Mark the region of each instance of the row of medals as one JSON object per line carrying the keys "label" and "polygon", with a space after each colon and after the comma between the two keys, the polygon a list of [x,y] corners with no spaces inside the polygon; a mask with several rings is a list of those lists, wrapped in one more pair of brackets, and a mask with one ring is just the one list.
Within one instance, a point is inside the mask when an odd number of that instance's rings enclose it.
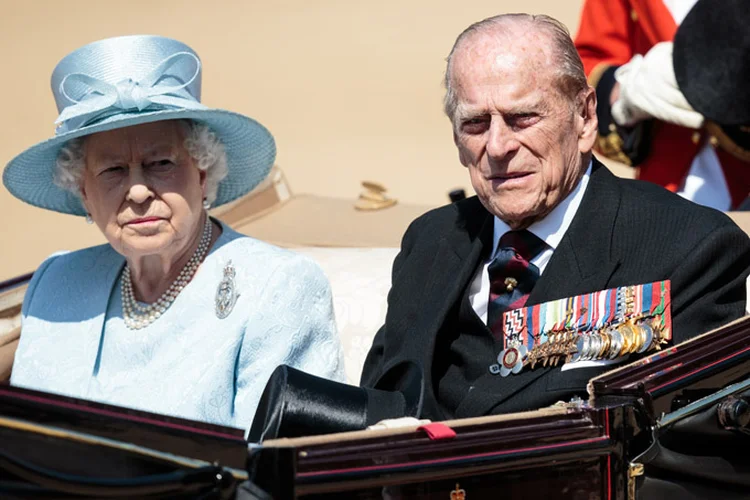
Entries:
{"label": "row of medals", "polygon": [[[536,345],[527,353],[524,365],[529,365],[532,369],[538,364],[555,366],[563,359],[565,363],[580,361],[614,359],[632,353],[640,354],[650,350],[657,350],[667,342],[667,334],[661,316],[648,317],[644,315],[633,317],[631,312],[627,320],[619,324],[606,326],[600,329],[580,333],[574,329],[548,333],[548,341]],[[632,311],[634,303],[632,291],[629,287],[626,291],[625,310]]]}

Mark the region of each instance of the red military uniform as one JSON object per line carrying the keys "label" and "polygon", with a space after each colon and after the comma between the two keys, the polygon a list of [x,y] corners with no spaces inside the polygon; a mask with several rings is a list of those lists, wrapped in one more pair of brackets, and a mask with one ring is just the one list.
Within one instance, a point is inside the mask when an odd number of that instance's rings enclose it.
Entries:
{"label": "red military uniform", "polygon": [[[597,86],[608,69],[626,64],[635,54],[646,54],[657,42],[672,41],[678,26],[663,0],[585,0],[579,30],[575,42],[591,85]],[[689,171],[693,160],[708,139],[714,142],[705,130],[698,131],[663,122],[655,122],[649,134],[650,146],[648,153],[639,164],[639,178],[659,184],[673,191],[678,191]],[[750,194],[750,165],[718,147],[716,151],[734,208]],[[634,164],[622,151],[622,141],[618,136],[614,126],[604,123],[606,133],[600,132],[597,148],[604,155],[629,164]]]}

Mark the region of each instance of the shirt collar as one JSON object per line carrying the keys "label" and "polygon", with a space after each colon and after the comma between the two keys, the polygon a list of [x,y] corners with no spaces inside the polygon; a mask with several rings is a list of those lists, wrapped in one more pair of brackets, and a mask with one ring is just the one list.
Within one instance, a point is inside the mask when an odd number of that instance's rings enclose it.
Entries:
{"label": "shirt collar", "polygon": [[[585,173],[573,191],[544,218],[530,225],[527,229],[543,241],[554,251],[560,243],[579,207],[590,178],[593,163],[590,161]],[[491,258],[494,258],[497,251],[500,238],[511,229],[504,221],[495,216],[494,223],[493,247]]]}

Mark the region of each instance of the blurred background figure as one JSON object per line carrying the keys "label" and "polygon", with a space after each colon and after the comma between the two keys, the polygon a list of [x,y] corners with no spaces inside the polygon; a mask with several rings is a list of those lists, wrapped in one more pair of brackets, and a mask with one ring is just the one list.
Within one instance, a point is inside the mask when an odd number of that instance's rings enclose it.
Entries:
{"label": "blurred background figure", "polygon": [[[713,123],[738,125],[724,110],[727,101],[738,98],[737,85],[724,80],[733,78],[730,67],[748,56],[741,47],[748,36],[747,5],[740,0],[585,0],[576,41],[589,81],[597,88],[599,128],[598,150],[606,156],[638,168],[638,177],[661,185],[695,202],[722,210],[736,209],[750,192],[750,157],[739,154],[725,141],[720,140]],[[698,57],[701,52],[697,43],[689,48],[696,58],[691,66],[695,74],[706,73],[699,86],[688,87],[675,74],[673,59],[675,33],[684,21],[684,39],[700,36],[700,41],[717,59]],[[692,96],[703,94],[698,101]]]}

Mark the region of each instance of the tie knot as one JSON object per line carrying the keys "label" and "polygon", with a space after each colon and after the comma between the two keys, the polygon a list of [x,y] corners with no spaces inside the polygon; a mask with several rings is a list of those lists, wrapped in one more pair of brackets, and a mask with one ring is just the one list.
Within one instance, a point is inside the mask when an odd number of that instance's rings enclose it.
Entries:
{"label": "tie knot", "polygon": [[515,230],[506,232],[499,240],[498,249],[511,249],[527,262],[529,262],[539,254],[546,247],[546,243],[528,230]]}

